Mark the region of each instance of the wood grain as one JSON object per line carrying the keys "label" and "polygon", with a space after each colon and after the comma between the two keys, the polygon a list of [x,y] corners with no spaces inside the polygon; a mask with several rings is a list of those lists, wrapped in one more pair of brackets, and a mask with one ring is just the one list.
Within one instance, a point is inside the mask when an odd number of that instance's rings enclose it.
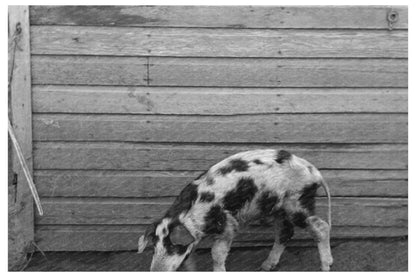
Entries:
{"label": "wood grain", "polygon": [[231,7],[217,6],[30,6],[31,25],[80,25],[103,26],[149,26],[184,27],[210,27],[233,28],[318,28],[384,29],[388,29],[386,15],[391,10],[397,11],[400,19],[393,25],[394,29],[408,29],[408,12],[406,6],[235,6]]}
{"label": "wood grain", "polygon": [[[160,218],[172,203],[174,199],[138,199],[130,198],[122,200],[112,199],[103,199],[85,198],[81,199],[55,198],[43,199],[45,213],[43,217],[37,217],[36,221],[38,225],[57,224],[106,224],[148,224]],[[332,203],[332,221],[334,226],[376,226],[383,227],[388,226],[407,227],[407,199],[393,198],[333,198]],[[325,218],[326,210],[326,198],[317,198],[317,214]]]}
{"label": "wood grain", "polygon": [[[145,231],[146,225],[134,225],[128,226],[124,225],[102,226],[76,226],[78,225],[60,226],[42,225],[37,227],[36,240],[40,248],[44,251],[106,251],[137,250],[137,243],[139,236]],[[333,226],[331,233],[331,240],[342,239],[356,239],[384,237],[382,238],[407,236],[407,228],[399,227],[363,227]],[[269,246],[273,243],[274,237],[271,227],[262,227],[261,230],[254,228],[248,228],[242,231],[238,234],[233,242],[232,247],[256,245],[265,245]],[[293,241],[289,242],[289,246],[301,244],[311,246],[315,244],[303,230],[297,229],[295,233]],[[198,248],[203,248],[210,247],[210,240],[206,239],[201,242]]]}
{"label": "wood grain", "polygon": [[349,30],[273,30],[199,29],[187,29],[98,27],[42,26],[32,26],[31,31],[31,45],[33,54],[76,55],[146,56],[180,56],[196,57],[200,56],[211,57],[282,57],[312,58],[317,57],[344,57],[407,58],[407,31],[399,31],[391,32],[387,30],[368,31],[364,30],[355,31]]}
{"label": "wood grain", "polygon": [[196,116],[174,116],[80,115],[50,115],[36,114],[33,120],[34,129],[33,136],[35,141],[108,141],[153,142],[206,142],[263,143],[400,143],[407,143],[407,115],[395,114],[340,114],[326,115],[322,114],[272,115],[257,115],[224,117],[218,116],[206,117]]}
{"label": "wood grain", "polygon": [[[8,23],[9,45],[14,46],[9,51],[9,92],[10,102],[9,119],[14,130],[15,135],[27,164],[31,175],[33,170],[32,143],[32,119],[31,96],[31,68],[29,20],[29,6],[8,6]],[[12,158],[13,156],[12,172],[16,174],[15,194],[11,197],[13,202],[9,205],[9,262],[16,258],[26,260],[25,256],[34,238],[34,212],[32,195],[22,167],[19,162],[17,154],[13,148]],[[17,265],[9,264],[10,268]],[[16,253],[19,257],[15,257]]]}
{"label": "wood grain", "polygon": [[[36,242],[43,251],[111,251],[136,249],[138,237],[149,223],[160,217],[185,185],[213,164],[234,153],[255,148],[285,149],[310,161],[318,167],[329,184],[333,198],[333,223],[332,238],[375,238],[407,236],[408,155],[407,106],[408,66],[408,12],[406,6],[290,6],[286,7],[248,6],[31,6],[30,10],[32,62],[16,69],[29,72],[26,82],[32,78],[33,93],[25,96],[24,107],[17,106],[18,116],[32,121],[27,109],[33,103],[33,130],[25,129],[33,144],[35,177],[45,210],[45,217],[36,217]],[[234,246],[270,245],[273,235],[270,228],[251,226],[238,236]],[[390,10],[398,11],[399,19],[389,32],[386,16]],[[326,200],[319,189],[318,212],[326,220]],[[295,240],[312,242],[304,232],[298,232]],[[26,86],[23,79],[16,86]]]}
{"label": "wood grain", "polygon": [[97,57],[75,56],[38,56],[34,55],[32,58],[32,84],[46,84],[93,85],[143,85],[147,84],[146,58],[131,57],[127,58],[123,57]]}
{"label": "wood grain", "polygon": [[101,143],[38,142],[34,146],[35,169],[50,169],[115,170],[168,170],[203,171],[227,157],[239,152],[257,149],[285,149],[298,156],[306,159],[319,168],[342,169],[407,169],[407,145],[336,145],[316,144],[306,145],[286,144],[254,145],[249,143],[242,145],[225,144],[221,145],[205,145],[175,144],[109,143],[105,142]]}
{"label": "wood grain", "polygon": [[[193,180],[203,172],[201,171],[192,172],[188,171],[121,171],[79,170],[35,170],[35,177],[40,195],[44,197],[154,197],[170,197],[178,195],[185,185]],[[408,193],[407,171],[403,170],[320,170],[330,187],[331,196],[346,196],[367,197],[371,196],[384,197],[407,197]],[[318,196],[325,196],[322,190],[318,190]]]}
{"label": "wood grain", "polygon": [[171,86],[256,87],[395,87],[407,87],[407,60],[401,59],[280,59],[194,58],[150,58],[150,62],[147,76],[146,58],[131,57],[39,56],[34,55],[32,59],[32,70],[33,84],[80,85],[122,85],[127,86],[138,85]]}
{"label": "wood grain", "polygon": [[150,58],[149,74],[150,78],[150,85],[163,86],[193,86],[234,87],[407,87],[407,60],[401,59],[259,59],[238,59],[232,58],[228,59],[212,58],[155,58]]}
{"label": "wood grain", "polygon": [[75,113],[140,114],[177,114],[224,115],[265,113],[332,113],[355,112],[376,112],[391,113],[407,112],[407,89],[347,89],[341,88],[337,89],[309,88],[300,89],[290,88],[267,89],[261,88],[205,88],[183,87],[179,88],[171,87],[117,87],[95,86],[33,86],[32,91],[33,112],[42,113]]}

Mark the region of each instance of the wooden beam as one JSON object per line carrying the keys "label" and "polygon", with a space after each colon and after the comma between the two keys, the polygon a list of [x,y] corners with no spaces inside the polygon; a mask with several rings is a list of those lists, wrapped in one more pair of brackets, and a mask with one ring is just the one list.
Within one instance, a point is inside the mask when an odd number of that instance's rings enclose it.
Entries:
{"label": "wooden beam", "polygon": [[186,171],[203,171],[231,155],[244,151],[258,149],[284,149],[298,156],[306,159],[321,169],[381,169],[390,170],[394,169],[405,170],[408,166],[407,156],[408,150],[407,145],[389,144],[371,144],[359,145],[350,144],[344,145],[332,144],[277,144],[259,145],[248,142],[243,144],[195,145],[184,143],[161,144],[151,143],[128,143],[122,142],[39,142],[34,144],[34,153],[35,169],[52,170],[112,170],[175,171],[181,170]]}
{"label": "wooden beam", "polygon": [[280,30],[193,29],[114,27],[47,26],[35,26],[31,27],[32,34],[32,54],[61,55],[104,55],[127,56],[157,56],[196,57],[200,56],[211,57],[234,57],[315,58],[333,57],[342,58],[360,57],[371,58],[407,58],[408,46],[408,38],[407,31],[370,30]]}
{"label": "wooden beam", "polygon": [[220,143],[224,142],[235,143],[407,143],[407,114],[292,114],[236,116],[190,116],[128,115],[96,115],[38,114],[34,117],[34,141],[106,141],[119,142],[123,141],[136,142],[181,142],[204,143]]}
{"label": "wooden beam", "polygon": [[387,14],[391,9],[399,13],[398,21],[393,25],[393,29],[408,29],[408,13],[407,6],[235,6],[231,7],[217,6],[31,6],[31,25],[72,25],[95,26],[135,26],[190,27],[247,28],[315,28],[334,29],[338,28],[353,29],[388,29],[388,23],[386,19]]}
{"label": "wooden beam", "polygon": [[33,112],[38,113],[97,113],[120,114],[171,114],[179,115],[183,114],[192,115],[230,115],[278,113],[344,113],[348,112],[407,113],[408,89],[356,88],[300,88],[210,88],[188,87],[129,87],[107,86],[33,86]]}
{"label": "wooden beam", "polygon": [[130,86],[141,85],[164,86],[235,87],[336,87],[352,88],[357,87],[371,87],[406,88],[408,84],[408,64],[406,59],[300,59],[282,58],[278,59],[260,58],[184,58],[150,57],[148,63],[146,57],[68,56],[55,56],[33,55],[32,63],[33,84],[42,85],[117,85]]}
{"label": "wooden beam", "polygon": [[[9,59],[11,59],[10,77],[11,105],[11,110],[12,124],[15,131],[16,137],[21,147],[29,169],[32,173],[32,121],[31,98],[31,75],[30,52],[29,6],[9,6],[9,40],[14,40],[15,46],[9,49]],[[16,235],[16,241],[11,245],[9,245],[9,253],[15,251],[25,256],[34,238],[34,216],[33,199],[28,184],[21,166],[18,161],[15,151],[13,154],[13,171],[17,176],[17,180],[14,210],[12,214],[9,213],[9,222],[12,221],[9,231]],[[9,260],[9,268],[13,267]]]}
{"label": "wooden beam", "polygon": [[146,85],[146,58],[130,57],[100,57],[78,56],[40,56],[34,55],[32,58],[32,70],[33,84],[67,84],[74,85],[78,84],[99,85]]}
{"label": "wooden beam", "polygon": [[[284,58],[278,59],[265,59],[213,58],[177,58],[151,57],[149,69],[150,86],[163,86],[238,87],[341,87],[349,88],[354,87],[408,87],[408,63],[406,59],[288,59]],[[47,84],[44,71],[39,71],[39,84]]]}

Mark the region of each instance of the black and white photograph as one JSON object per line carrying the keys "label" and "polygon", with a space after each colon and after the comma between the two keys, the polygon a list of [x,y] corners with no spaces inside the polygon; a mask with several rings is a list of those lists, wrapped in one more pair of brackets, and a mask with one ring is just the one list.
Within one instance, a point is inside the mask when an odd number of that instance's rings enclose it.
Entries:
{"label": "black and white photograph", "polygon": [[47,271],[121,271],[125,272],[170,271],[366,271],[408,271],[408,5],[313,5],[283,5],[277,1],[268,5],[210,4],[192,5],[110,5],[8,5],[8,137],[7,141],[8,209],[8,271],[42,272]]}

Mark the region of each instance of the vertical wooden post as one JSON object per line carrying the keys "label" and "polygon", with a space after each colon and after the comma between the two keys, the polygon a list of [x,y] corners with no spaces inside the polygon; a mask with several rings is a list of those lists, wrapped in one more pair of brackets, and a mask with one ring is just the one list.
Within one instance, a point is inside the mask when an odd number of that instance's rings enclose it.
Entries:
{"label": "vertical wooden post", "polygon": [[[32,120],[31,97],[31,74],[30,51],[29,6],[9,6],[9,27],[9,73],[10,87],[9,112],[18,142],[19,142],[31,173],[33,172],[32,155]],[[34,209],[32,196],[22,169],[17,159],[17,155],[13,151],[12,156],[13,158],[12,171],[15,175],[15,182],[14,197],[9,197],[9,209],[9,270],[18,269],[26,259],[26,254],[30,249],[31,243],[34,239]]]}

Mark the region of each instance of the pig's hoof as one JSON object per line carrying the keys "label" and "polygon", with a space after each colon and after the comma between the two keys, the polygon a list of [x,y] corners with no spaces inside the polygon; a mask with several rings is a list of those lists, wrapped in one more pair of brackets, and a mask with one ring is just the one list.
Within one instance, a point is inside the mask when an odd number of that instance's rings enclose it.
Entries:
{"label": "pig's hoof", "polygon": [[260,268],[260,271],[269,271],[273,270],[276,266],[276,265],[266,261],[264,262],[263,263]]}

